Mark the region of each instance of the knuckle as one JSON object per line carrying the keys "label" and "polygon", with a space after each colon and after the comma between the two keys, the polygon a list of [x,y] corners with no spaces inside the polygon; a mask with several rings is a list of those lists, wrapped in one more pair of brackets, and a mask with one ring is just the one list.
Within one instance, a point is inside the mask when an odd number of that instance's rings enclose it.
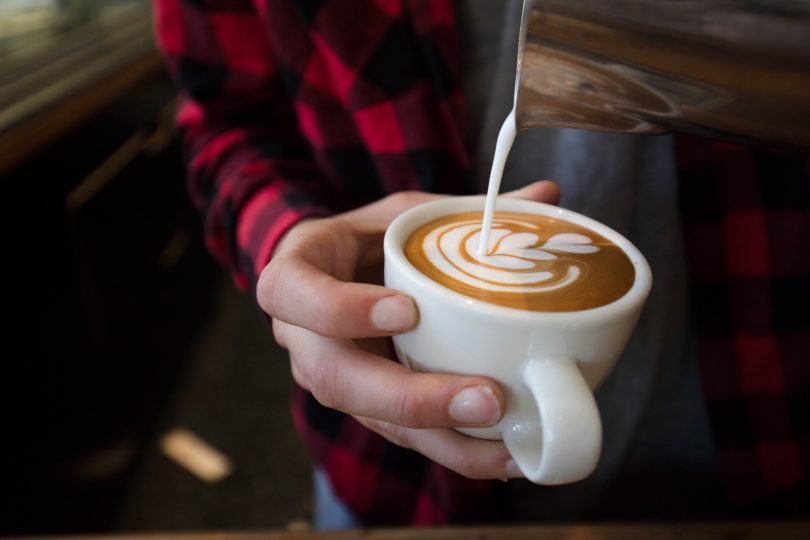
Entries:
{"label": "knuckle", "polygon": [[[468,478],[478,480],[484,480],[498,478],[503,478],[505,474],[502,461],[503,457],[501,453],[496,451],[491,447],[487,448],[480,445],[480,440],[474,446],[464,445],[457,449],[452,461],[454,470],[459,474]],[[487,445],[491,445],[491,442],[486,442]]]}
{"label": "knuckle", "polygon": [[459,474],[471,479],[484,479],[489,477],[482,473],[481,466],[480,468],[470,452],[459,452],[454,457],[453,462],[453,469]]}
{"label": "knuckle", "polygon": [[260,307],[267,313],[269,305],[268,307],[266,300],[272,288],[273,277],[269,276],[271,272],[270,267],[273,261],[264,267],[257,281],[256,290],[256,300]]}
{"label": "knuckle", "polygon": [[316,306],[312,313],[311,330],[322,336],[333,337],[339,337],[340,330],[345,321],[345,316],[342,316],[340,306],[336,304],[333,297],[324,295],[314,300]]}
{"label": "knuckle", "polygon": [[305,390],[309,391],[310,389],[308,385],[308,382],[296,365],[293,360],[291,363],[291,372],[293,379],[299,386]]}
{"label": "knuckle", "polygon": [[306,378],[308,387],[313,396],[323,406],[338,410],[344,411],[346,395],[342,388],[339,378],[340,371],[337,367],[337,363],[328,358],[320,357],[316,357],[311,360],[309,369]]}
{"label": "knuckle", "polygon": [[389,441],[396,445],[409,450],[414,448],[411,435],[409,429],[403,426],[386,422],[380,422],[377,426],[377,432]]}
{"label": "knuckle", "polygon": [[428,415],[429,401],[424,393],[405,389],[407,390],[396,392],[392,398],[392,409],[399,424],[405,426],[414,428],[427,427],[425,420]]}
{"label": "knuckle", "polygon": [[274,337],[277,343],[284,348],[288,348],[288,325],[274,318],[272,321],[272,329]]}
{"label": "knuckle", "polygon": [[284,257],[278,257],[266,265],[261,274],[257,282],[256,293],[256,299],[260,307],[271,316],[275,316],[281,279],[282,274],[286,265]]}

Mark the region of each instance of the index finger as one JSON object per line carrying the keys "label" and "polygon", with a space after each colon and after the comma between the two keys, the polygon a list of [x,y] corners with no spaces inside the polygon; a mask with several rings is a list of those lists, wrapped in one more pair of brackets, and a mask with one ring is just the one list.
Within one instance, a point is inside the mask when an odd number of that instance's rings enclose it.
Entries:
{"label": "index finger", "polygon": [[355,338],[388,336],[409,330],[416,325],[418,318],[417,308],[411,298],[397,291],[380,286],[338,280],[300,255],[291,254],[275,258],[264,270],[257,286],[257,299],[263,310],[273,317],[296,326],[308,329],[320,335],[335,338]]}

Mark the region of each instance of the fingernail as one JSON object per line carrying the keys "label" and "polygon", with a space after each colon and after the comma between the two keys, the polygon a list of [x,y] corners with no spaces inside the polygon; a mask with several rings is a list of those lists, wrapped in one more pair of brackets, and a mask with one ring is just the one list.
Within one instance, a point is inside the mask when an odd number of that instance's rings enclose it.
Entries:
{"label": "fingernail", "polygon": [[449,416],[454,420],[462,424],[485,425],[493,425],[500,419],[500,405],[491,388],[484,386],[474,386],[462,389],[452,398],[448,410]]}
{"label": "fingernail", "polygon": [[524,477],[524,475],[518,466],[514,459],[510,459],[507,463],[505,467],[506,472],[509,477],[514,478],[520,478]]}
{"label": "fingernail", "polygon": [[371,319],[372,323],[377,330],[387,332],[399,332],[411,329],[416,323],[417,314],[414,302],[409,297],[396,295],[385,297],[377,301],[373,307],[371,313]]}

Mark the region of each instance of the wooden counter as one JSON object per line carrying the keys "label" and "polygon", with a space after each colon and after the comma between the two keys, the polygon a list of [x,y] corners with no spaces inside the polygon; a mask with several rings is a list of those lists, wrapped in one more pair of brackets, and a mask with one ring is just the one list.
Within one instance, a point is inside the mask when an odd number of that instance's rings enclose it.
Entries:
{"label": "wooden counter", "polygon": [[297,532],[270,531],[264,532],[244,532],[149,534],[72,537],[60,538],[107,538],[119,540],[345,540],[361,539],[366,540],[559,540],[674,540],[678,539],[711,540],[770,540],[787,539],[805,540],[810,539],[810,521],[781,521],[777,522],[682,523],[532,526],[416,529],[374,529],[349,531]]}

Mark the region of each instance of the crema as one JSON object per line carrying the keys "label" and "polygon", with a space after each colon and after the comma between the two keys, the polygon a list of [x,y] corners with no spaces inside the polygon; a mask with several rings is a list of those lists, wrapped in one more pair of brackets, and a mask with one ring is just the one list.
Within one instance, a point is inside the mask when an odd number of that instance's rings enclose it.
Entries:
{"label": "crema", "polygon": [[497,212],[493,218],[489,252],[483,255],[479,250],[482,231],[482,212],[465,212],[440,218],[423,225],[411,234],[405,245],[405,256],[419,271],[434,281],[450,289],[478,300],[517,309],[536,311],[577,311],[606,305],[622,297],[631,287],[635,278],[635,270],[629,258],[617,245],[592,230],[561,219],[525,213]]}

